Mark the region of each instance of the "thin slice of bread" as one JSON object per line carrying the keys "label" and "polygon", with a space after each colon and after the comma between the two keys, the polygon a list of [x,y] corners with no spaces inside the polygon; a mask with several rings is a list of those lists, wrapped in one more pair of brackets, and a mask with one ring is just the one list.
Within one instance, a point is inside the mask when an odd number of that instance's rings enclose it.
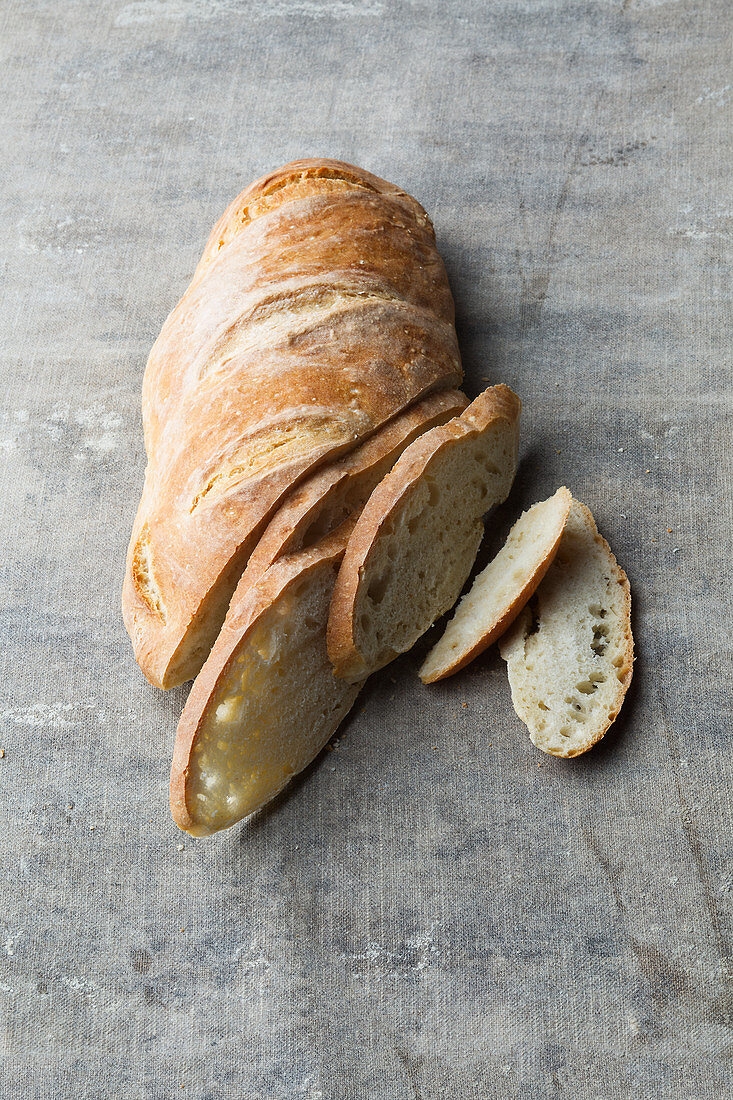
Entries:
{"label": "thin slice of bread", "polygon": [[486,390],[457,418],[424,434],[407,448],[388,475],[373,492],[353,530],[336,583],[328,624],[328,652],[338,676],[357,681],[409,649],[431,624],[454,604],[469,574],[483,534],[482,517],[487,510],[507,497],[516,469],[521,401],[507,386],[499,385]]}
{"label": "thin slice of bread", "polygon": [[395,463],[400,455],[418,436],[460,414],[469,403],[464,394],[456,390],[447,390],[424,397],[380,429],[376,434],[343,458],[318,471],[288,494],[265,531],[251,556],[237,590],[237,598],[241,599],[244,587],[253,586],[274,561],[283,556],[312,546],[361,510],[373,490]]}
{"label": "thin slice of bread", "polygon": [[632,678],[634,649],[630,618],[630,589],[628,579],[597,529],[592,514],[584,504],[574,501],[554,560],[535,595],[508,632],[500,640],[500,651],[507,664],[514,709],[529,729],[532,742],[548,754],[572,758],[587,751],[602,738],[618,714]]}
{"label": "thin slice of bread", "polygon": [[178,726],[171,776],[170,801],[172,814],[178,826],[193,835],[205,836],[234,825],[266,804],[320,752],[353,704],[361,685],[346,683],[335,676],[327,655],[325,630],[334,582],[353,522],[349,522],[315,546],[276,561],[255,586],[233,600],[225,625],[189,696]]}
{"label": "thin slice of bread", "polygon": [[555,556],[573,502],[568,488],[562,487],[551,498],[536,504],[526,511],[513,526],[504,545],[497,555],[476,578],[470,590],[459,603],[454,616],[442,637],[429,653],[419,672],[424,683],[431,683],[449,676],[463,668],[495,641],[509,627],[535,591]]}

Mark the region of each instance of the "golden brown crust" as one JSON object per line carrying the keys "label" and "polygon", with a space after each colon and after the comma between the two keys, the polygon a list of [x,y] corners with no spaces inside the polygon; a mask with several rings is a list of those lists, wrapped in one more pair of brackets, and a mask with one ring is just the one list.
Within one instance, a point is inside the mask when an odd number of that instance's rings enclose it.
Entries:
{"label": "golden brown crust", "polygon": [[477,635],[474,645],[459,658],[447,663],[430,675],[423,676],[421,670],[420,677],[424,684],[437,682],[450,676],[463,669],[498,639],[514,621],[531,598],[553,561],[559,545],[572,502],[572,496],[567,488],[563,486],[557,492],[563,492],[563,503],[562,522],[559,526],[557,536],[546,554],[520,589],[516,591],[512,600],[506,607],[503,613],[483,635]]}
{"label": "golden brown crust", "polygon": [[329,657],[338,675],[348,680],[360,678],[365,674],[363,658],[356,643],[356,611],[357,597],[362,575],[368,568],[370,554],[381,532],[404,497],[424,474],[429,464],[458,440],[482,430],[493,420],[504,419],[515,427],[515,445],[518,435],[521,400],[507,386],[500,384],[485,391],[458,417],[418,438],[402,455],[393,468],[373,492],[361,514],[350,539],[337,579],[332,600],[327,633]]}
{"label": "golden brown crust", "polygon": [[193,674],[212,641],[235,583],[268,521],[288,491],[318,466],[345,453],[423,395],[460,383],[461,369],[453,321],[453,302],[430,222],[419,204],[399,189],[361,170],[333,161],[303,161],[288,165],[252,185],[229,208],[213,232],[191,285],[164,325],[150,355],[143,385],[143,414],[148,462],[144,489],[131,540],[123,596],[123,614],[141,667],[152,683],[168,688]]}
{"label": "golden brown crust", "polygon": [[197,823],[188,806],[186,784],[190,760],[197,734],[205,718],[206,710],[242,644],[246,643],[248,633],[253,630],[258,618],[292,587],[300,584],[310,571],[330,562],[336,572],[353,526],[353,519],[345,522],[340,528],[311,548],[279,559],[262,575],[257,583],[235,596],[223,627],[205,663],[195,680],[178,724],[170,780],[170,809],[176,824],[185,831],[196,833]]}
{"label": "golden brown crust", "polygon": [[388,197],[398,204],[423,228],[433,231],[429,216],[413,197],[394,185],[354,165],[326,158],[305,158],[288,164],[256,180],[232,201],[212,231],[194,275],[194,281],[208,265],[215,260],[222,248],[246,225],[264,213],[286,203],[308,195],[335,193],[347,190],[363,190]]}

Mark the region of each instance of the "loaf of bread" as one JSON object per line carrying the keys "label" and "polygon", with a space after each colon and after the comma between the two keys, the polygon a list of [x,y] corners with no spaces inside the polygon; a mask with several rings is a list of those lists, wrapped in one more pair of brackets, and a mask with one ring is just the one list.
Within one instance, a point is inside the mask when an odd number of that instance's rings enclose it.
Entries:
{"label": "loaf of bread", "polygon": [[634,647],[630,617],[631,602],[628,578],[618,564],[607,542],[599,534],[592,515],[586,506],[574,499],[556,555],[534,596],[498,644],[507,667],[514,708],[529,730],[532,742],[548,754],[571,758],[587,751],[602,738],[618,714],[632,678]]}
{"label": "loaf of bread", "polygon": [[234,589],[265,527],[285,495],[315,468],[348,452],[424,395],[459,384],[462,374],[454,327],[453,302],[430,222],[422,207],[404,191],[358,168],[334,161],[297,161],[256,182],[233,202],[213,231],[188,289],[165,323],[149,357],[143,385],[143,416],[148,464],[129,549],[123,593],[123,613],[139,665],[153,684],[166,689],[194,676],[202,666],[221,627]]}
{"label": "loaf of bread", "polygon": [[533,594],[553,560],[563,533],[572,502],[568,488],[561,487],[552,497],[531,507],[514,524],[505,543],[497,555],[476,578],[470,590],[462,599],[444,633],[425,659],[419,674],[424,683],[431,683],[451,675],[464,667],[501,636],[514,620]]}
{"label": "loaf of bread", "polygon": [[428,432],[411,444],[372,494],[354,528],[337,578],[328,623],[328,652],[338,675],[357,682],[411,647],[433,622],[453,606],[470,572],[483,535],[482,517],[492,507],[507,498],[517,465],[520,400],[508,387],[498,384],[477,397],[460,416]]}

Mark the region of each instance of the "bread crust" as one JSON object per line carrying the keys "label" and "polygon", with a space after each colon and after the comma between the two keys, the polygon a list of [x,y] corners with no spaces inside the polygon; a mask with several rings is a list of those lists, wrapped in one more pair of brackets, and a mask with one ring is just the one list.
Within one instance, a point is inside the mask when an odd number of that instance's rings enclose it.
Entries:
{"label": "bread crust", "polygon": [[196,737],[205,719],[208,707],[236,657],[240,647],[257,624],[259,617],[269,611],[273,604],[306,578],[311,571],[330,565],[335,576],[355,520],[350,519],[329,536],[311,548],[279,559],[260,577],[258,582],[236,594],[222,629],[209,656],[193,684],[177,728],[170,779],[170,806],[173,819],[180,828],[196,836],[201,830],[187,799],[187,778]]}
{"label": "bread crust", "polygon": [[499,384],[485,391],[458,417],[426,433],[407,448],[395,465],[373,492],[359,518],[351,535],[337,579],[332,600],[327,631],[329,655],[337,675],[348,680],[358,679],[365,675],[364,661],[356,641],[356,607],[358,591],[376,541],[405,496],[424,475],[430,463],[458,441],[484,430],[491,421],[503,419],[513,427],[515,456],[518,446],[520,399],[509,387]]}
{"label": "bread crust", "polygon": [[[572,502],[572,494],[563,486],[557,491],[563,494],[562,521],[557,532],[557,536],[545,555],[522,586],[515,591],[512,599],[506,606],[502,613],[485,633],[477,635],[473,645],[458,658],[446,663],[430,675],[423,675],[423,670],[430,657],[430,653],[419,674],[423,683],[427,684],[437,682],[456,673],[464,668],[498,639],[515,620],[534,593],[553,561],[559,545]],[[446,633],[452,628],[452,622],[446,629]]]}
{"label": "bread crust", "polygon": [[142,497],[131,538],[123,590],[123,614],[140,666],[151,682],[166,689],[196,674],[218,630],[234,587],[265,526],[289,490],[317,467],[344,454],[424,395],[459,384],[462,376],[451,294],[430,221],[418,203],[400,189],[356,167],[332,160],[303,160],[287,165],[255,182],[232,203],[213,230],[190,285],[164,325],[150,355],[143,384],[143,418],[148,463]]}
{"label": "bread crust", "polygon": [[[593,729],[582,743],[563,752],[554,752],[538,744],[526,719],[521,712],[512,687],[512,701],[517,715],[530,730],[533,743],[549,754],[568,759],[585,753],[603,738],[619,713],[632,680],[635,655],[631,621],[631,597],[629,580],[625,572],[619,564],[608,542],[599,532],[591,511],[585,504],[573,498],[572,507],[582,519],[588,535],[603,552],[608,569],[621,591],[623,608],[621,616],[624,627],[624,640],[621,649],[623,664],[616,674],[619,686],[614,705],[606,712],[606,718]],[[511,650],[517,640],[527,635],[530,617],[526,606],[509,633],[505,635],[500,643],[500,654],[509,665]]]}

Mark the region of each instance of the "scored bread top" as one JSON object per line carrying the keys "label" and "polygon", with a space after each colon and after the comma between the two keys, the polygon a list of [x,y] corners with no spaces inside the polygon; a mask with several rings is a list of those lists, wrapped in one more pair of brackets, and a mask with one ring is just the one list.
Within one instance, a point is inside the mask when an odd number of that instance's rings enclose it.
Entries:
{"label": "scored bread top", "polygon": [[555,558],[534,596],[499,643],[501,655],[505,658],[515,710],[529,730],[532,742],[548,754],[571,758],[585,752],[602,738],[618,714],[632,678],[634,647],[630,617],[631,603],[628,579],[597,529],[592,514],[585,505],[574,499]]}
{"label": "scored bread top", "polygon": [[335,161],[296,161],[252,185],[230,206],[212,234],[191,285],[165,323],[149,357],[143,385],[143,417],[148,464],[141,501],[130,542],[123,596],[124,617],[141,667],[152,683],[168,688],[196,674],[213,642],[235,585],[261,532],[286,492],[317,465],[346,452],[424,394],[458,384],[462,376],[450,290],[429,219],[418,203],[404,192],[358,168]]}
{"label": "scored bread top", "polygon": [[507,387],[499,384],[483,392],[460,416],[426,433],[407,448],[392,470],[375,489],[355,526],[336,583],[328,624],[329,654],[339,677],[360,679],[411,647],[432,622],[453,605],[471,569],[483,532],[482,515],[508,495],[517,464],[520,399]]}
{"label": "scored bread top", "polygon": [[511,624],[535,591],[554,558],[570,511],[572,496],[567,488],[561,487],[552,497],[531,507],[514,524],[505,543],[497,555],[476,578],[470,590],[462,599],[444,633],[425,659],[419,674],[424,683],[431,683],[451,675],[463,668],[497,639]]}

